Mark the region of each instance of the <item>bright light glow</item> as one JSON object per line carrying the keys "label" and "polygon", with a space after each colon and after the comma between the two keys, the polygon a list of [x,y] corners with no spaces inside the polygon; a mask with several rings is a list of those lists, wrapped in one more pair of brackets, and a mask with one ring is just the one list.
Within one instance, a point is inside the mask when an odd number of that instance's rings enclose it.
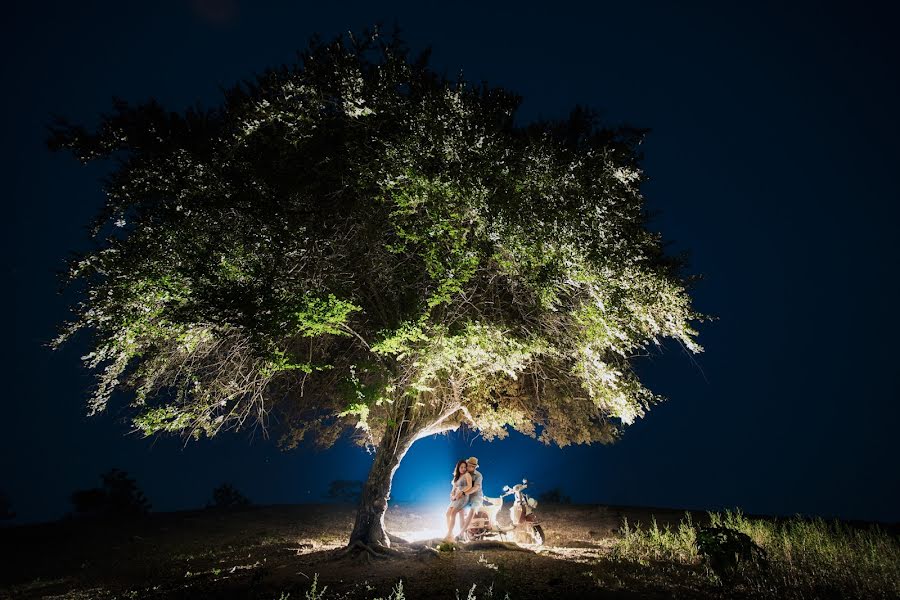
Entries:
{"label": "bright light glow", "polygon": [[442,539],[446,534],[446,528],[434,528],[432,529],[423,529],[415,531],[403,532],[399,531],[393,533],[401,538],[411,542],[431,540],[434,539]]}
{"label": "bright light glow", "polygon": [[[446,504],[434,504],[429,506],[422,512],[402,512],[394,515],[388,514],[388,521],[397,520],[393,523],[388,523],[388,528],[391,533],[410,542],[418,542],[430,540],[442,540],[446,534]],[[505,541],[515,542],[515,535],[510,532],[504,537]],[[459,517],[457,517],[453,533],[459,535]],[[508,510],[508,503],[504,508]]]}
{"label": "bright light glow", "polygon": [[[432,505],[424,513],[411,515],[414,519],[409,519],[395,530],[391,529],[391,533],[408,541],[420,541],[445,538],[446,532],[446,505]],[[458,519],[453,533],[458,534]],[[406,525],[409,529],[404,530],[403,525]]]}

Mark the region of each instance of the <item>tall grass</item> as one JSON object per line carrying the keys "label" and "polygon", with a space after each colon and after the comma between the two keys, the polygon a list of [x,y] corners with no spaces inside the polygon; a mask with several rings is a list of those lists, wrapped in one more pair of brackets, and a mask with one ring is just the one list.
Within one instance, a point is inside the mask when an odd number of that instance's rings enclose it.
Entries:
{"label": "tall grass", "polygon": [[696,536],[690,514],[686,513],[685,519],[680,522],[677,528],[673,530],[668,527],[660,529],[654,516],[648,529],[642,529],[639,523],[633,528],[625,518],[622,529],[623,537],[618,541],[613,553],[615,557],[634,560],[642,564],[661,561],[694,564],[699,558],[695,544]]}
{"label": "tall grass", "polygon": [[[750,592],[783,597],[810,597],[834,596],[864,598],[900,598],[900,544],[896,538],[875,525],[865,529],[848,526],[836,520],[832,522],[819,518],[811,519],[796,517],[782,521],[748,518],[739,510],[708,513],[710,526],[726,527],[745,533],[767,552],[770,565],[766,573],[747,574],[738,584]],[[633,527],[626,522],[622,529],[623,537],[618,541],[613,553],[613,557],[645,564],[664,562],[698,566],[703,563],[695,545],[695,531],[689,515],[677,527],[660,529],[654,518],[649,527]]]}

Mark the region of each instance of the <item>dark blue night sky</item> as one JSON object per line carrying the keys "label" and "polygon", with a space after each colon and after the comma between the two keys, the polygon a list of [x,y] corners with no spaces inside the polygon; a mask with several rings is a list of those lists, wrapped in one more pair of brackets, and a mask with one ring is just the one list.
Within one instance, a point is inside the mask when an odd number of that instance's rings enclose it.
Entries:
{"label": "dark blue night sky", "polygon": [[898,172],[900,167],[897,14],[875,4],[770,3],[534,3],[333,3],[196,1],[192,2],[18,2],[2,18],[2,179],[5,185],[4,270],[7,330],[0,456],[0,482],[21,522],[56,519],[68,510],[71,491],[99,485],[99,474],[117,466],[133,475],[158,511],[201,507],[215,486],[228,480],[259,504],[321,502],[331,479],[363,479],[372,457],[345,442],[324,453],[278,451],[274,442],[239,434],[185,445],[179,438],[144,439],[129,434],[121,401],[105,415],[87,419],[84,401],[93,377],[80,365],[86,339],[79,338],[56,354],[44,348],[73,298],[56,294],[56,274],[68,252],[88,247],[87,224],[101,205],[101,166],[81,167],[70,156],[46,151],[44,126],[55,113],[91,125],[116,96],[138,103],[153,96],[173,110],[218,103],[219,89],[270,66],[292,61],[314,31],[326,37],[396,19],[414,52],[432,44],[435,69],[506,87],[524,96],[519,123],[539,117],[564,117],[577,102],[604,109],[607,120],[652,128],[645,145],[648,207],[660,212],[651,224],[671,242],[670,251],[691,250],[691,271],[706,276],[695,289],[696,309],[721,318],[700,328],[699,342],[707,352],[693,357],[675,343],[637,365],[649,388],[670,398],[630,428],[617,446],[550,448],[516,434],[490,445],[465,432],[419,441],[394,478],[394,500],[441,503],[454,459],[475,454],[481,459],[488,494],[525,475],[540,489],[559,487],[577,502],[712,509],[738,506],[750,513],[803,514],[900,521],[900,472],[897,467],[900,414],[896,378]]}

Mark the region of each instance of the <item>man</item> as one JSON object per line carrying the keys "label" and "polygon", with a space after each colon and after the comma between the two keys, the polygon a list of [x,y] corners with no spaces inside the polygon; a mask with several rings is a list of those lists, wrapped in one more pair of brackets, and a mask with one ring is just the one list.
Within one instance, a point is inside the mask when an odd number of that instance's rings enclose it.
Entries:
{"label": "man", "polygon": [[472,476],[472,484],[463,490],[468,499],[464,507],[467,511],[465,515],[461,535],[465,538],[470,523],[476,511],[483,506],[483,490],[482,485],[483,477],[481,473],[477,471],[479,466],[477,458],[473,456],[466,460],[468,473]]}

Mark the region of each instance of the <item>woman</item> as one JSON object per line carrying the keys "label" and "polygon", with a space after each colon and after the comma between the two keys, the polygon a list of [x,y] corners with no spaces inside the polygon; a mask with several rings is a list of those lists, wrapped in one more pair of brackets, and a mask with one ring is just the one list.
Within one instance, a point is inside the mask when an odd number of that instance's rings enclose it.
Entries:
{"label": "woman", "polygon": [[453,530],[457,515],[460,515],[460,527],[463,521],[461,513],[466,502],[467,498],[463,491],[471,486],[472,478],[468,471],[466,459],[462,459],[457,462],[453,472],[452,487],[450,497],[451,501],[449,505],[446,513],[448,529],[445,541],[450,542],[454,542]]}

